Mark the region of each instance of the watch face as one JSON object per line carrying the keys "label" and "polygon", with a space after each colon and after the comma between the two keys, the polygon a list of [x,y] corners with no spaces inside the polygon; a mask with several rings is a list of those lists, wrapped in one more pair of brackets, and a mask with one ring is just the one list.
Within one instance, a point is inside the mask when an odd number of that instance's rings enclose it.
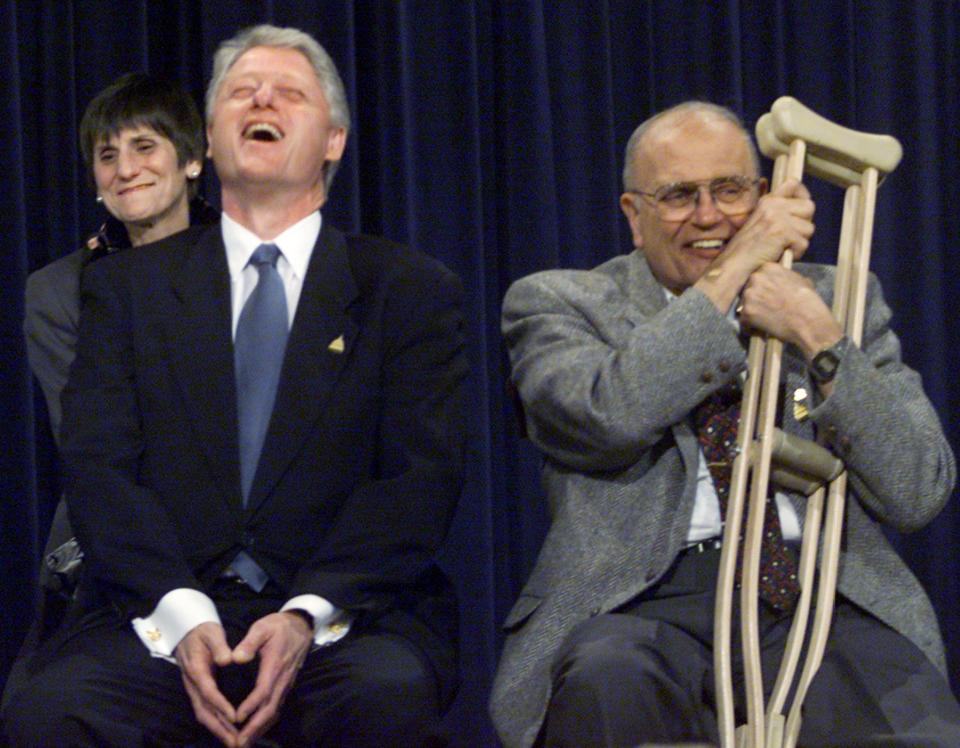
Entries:
{"label": "watch face", "polygon": [[814,380],[819,383],[825,383],[832,380],[838,367],[840,359],[839,355],[833,349],[827,349],[817,354],[813,359],[810,366],[810,371]]}

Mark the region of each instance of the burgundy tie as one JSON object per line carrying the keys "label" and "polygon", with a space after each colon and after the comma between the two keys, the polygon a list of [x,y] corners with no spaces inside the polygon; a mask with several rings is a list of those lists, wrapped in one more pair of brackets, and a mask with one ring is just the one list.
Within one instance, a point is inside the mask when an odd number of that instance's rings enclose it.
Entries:
{"label": "burgundy tie", "polygon": [[[731,383],[712,394],[695,409],[693,416],[697,435],[719,498],[721,518],[725,518],[729,494],[732,466],[736,450],[742,392],[737,386]],[[796,563],[793,555],[784,542],[775,501],[769,496],[765,504],[763,539],[761,551],[759,589],[760,597],[775,609],[784,611],[791,610],[799,593]],[[743,546],[741,542],[737,562],[736,579],[740,583]]]}

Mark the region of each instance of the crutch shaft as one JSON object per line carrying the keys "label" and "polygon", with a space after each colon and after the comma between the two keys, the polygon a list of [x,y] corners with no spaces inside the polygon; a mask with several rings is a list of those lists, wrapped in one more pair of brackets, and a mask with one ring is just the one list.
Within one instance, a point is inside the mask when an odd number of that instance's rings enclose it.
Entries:
{"label": "crutch shaft", "polygon": [[[822,446],[789,436],[775,427],[783,343],[755,335],[751,339],[738,442],[741,451],[734,463],[718,581],[714,647],[720,740],[724,748],[786,748],[796,744],[800,727],[800,707],[823,654],[831,617],[837,577],[843,510],[847,484],[842,462]],[[790,97],[781,97],[757,123],[757,137],[762,153],[775,159],[773,187],[788,178],[801,179],[805,171],[846,189],[833,312],[842,329],[858,345],[863,325],[867,273],[876,189],[882,178],[896,167],[903,153],[898,142],[890,136],[857,132],[829,122]],[[763,708],[763,689],[759,655],[758,584],[763,515],[770,479],[808,496],[798,574],[801,591],[782,663],[766,712]],[[745,515],[741,600],[741,620],[747,724],[734,727],[730,647],[733,579],[742,520]],[[810,641],[788,717],[781,714],[799,664],[815,585],[818,594]],[[814,584],[821,519],[823,524],[823,543],[819,585]],[[789,249],[783,253],[782,264],[789,269],[793,258]],[[751,500],[745,508],[748,479]]]}

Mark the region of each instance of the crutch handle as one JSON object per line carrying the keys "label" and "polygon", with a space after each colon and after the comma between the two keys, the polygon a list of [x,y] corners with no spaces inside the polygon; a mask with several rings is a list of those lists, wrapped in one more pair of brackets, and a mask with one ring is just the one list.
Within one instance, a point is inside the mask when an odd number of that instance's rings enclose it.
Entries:
{"label": "crutch handle", "polygon": [[[844,470],[844,463],[831,452],[821,445],[787,433],[775,427],[772,433],[772,458],[780,469],[791,472],[798,472],[823,483],[833,481]],[[813,491],[806,491],[807,495]]]}
{"label": "crutch handle", "polygon": [[902,147],[897,139],[889,135],[859,132],[836,124],[817,114],[792,97],[784,96],[774,102],[768,115],[763,116],[757,125],[758,141],[761,140],[761,122],[765,122],[760,146],[763,153],[769,157],[784,153],[792,140],[801,139],[807,143],[807,156],[808,170],[829,181],[844,186],[860,182],[858,178],[852,178],[853,174],[859,175],[868,168],[875,168],[882,176],[892,172],[898,165],[902,156]]}
{"label": "crutch handle", "polygon": [[[837,186],[844,188],[860,183],[861,174],[847,167],[814,155],[807,155],[805,166],[805,172]],[[759,118],[756,127],[756,136],[760,151],[766,156],[775,160],[777,156],[788,154],[789,143],[785,143],[777,139],[773,126],[772,116],[768,112]]]}

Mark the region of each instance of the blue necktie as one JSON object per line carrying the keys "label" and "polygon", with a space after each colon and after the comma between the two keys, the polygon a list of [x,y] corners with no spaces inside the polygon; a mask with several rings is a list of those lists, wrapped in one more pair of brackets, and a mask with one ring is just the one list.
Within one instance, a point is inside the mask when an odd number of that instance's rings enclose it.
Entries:
{"label": "blue necktie", "polygon": [[288,316],[284,286],[276,267],[279,250],[274,244],[262,244],[255,250],[249,262],[258,269],[259,278],[256,286],[246,301],[239,317],[234,344],[242,497],[246,504],[257,467],[263,443],[273,408],[288,332]]}
{"label": "blue necktie", "polygon": [[[258,282],[243,307],[238,321],[234,344],[242,498],[246,505],[274,404],[288,333],[288,316],[284,286],[276,267],[279,250],[274,244],[262,244],[255,250],[249,262],[258,269]],[[268,580],[267,573],[244,551],[240,551],[230,566],[254,591],[260,592]]]}

